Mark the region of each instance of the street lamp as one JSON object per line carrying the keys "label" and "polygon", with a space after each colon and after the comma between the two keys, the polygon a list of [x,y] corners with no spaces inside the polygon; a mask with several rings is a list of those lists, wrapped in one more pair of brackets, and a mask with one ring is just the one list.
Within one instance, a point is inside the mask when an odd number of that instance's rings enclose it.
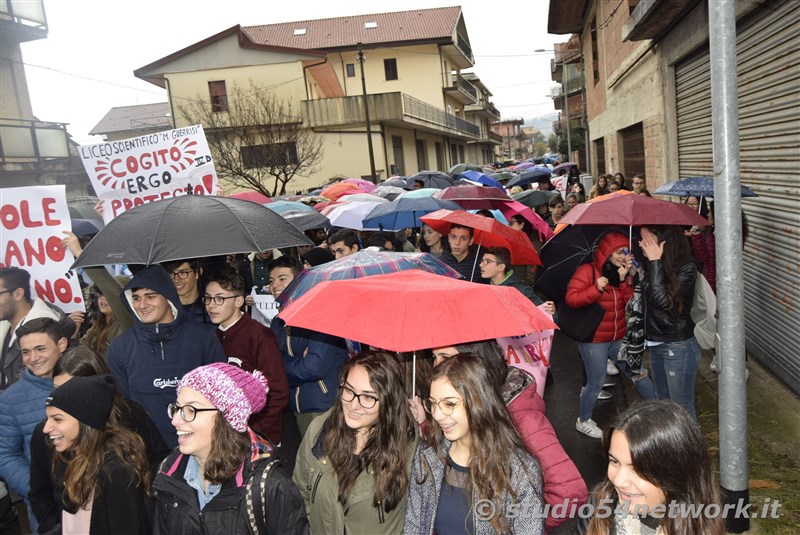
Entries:
{"label": "street lamp", "polygon": [[[566,71],[566,65],[563,52],[562,50],[562,57],[561,61],[562,67],[562,90],[564,114],[566,118],[566,124],[568,148],[567,161],[569,161],[571,157],[571,146],[570,125],[567,94],[566,79],[567,74]],[[554,49],[535,49],[534,52],[538,53],[547,52],[557,53]]]}

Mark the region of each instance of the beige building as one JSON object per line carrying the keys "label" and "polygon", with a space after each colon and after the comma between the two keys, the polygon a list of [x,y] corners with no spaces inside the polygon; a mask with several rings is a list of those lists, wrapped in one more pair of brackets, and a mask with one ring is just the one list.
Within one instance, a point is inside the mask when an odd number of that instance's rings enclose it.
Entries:
{"label": "beige building", "polygon": [[[136,70],[135,76],[167,89],[176,128],[187,124],[180,107],[189,100],[203,101],[217,113],[226,114],[229,95],[234,87],[262,86],[302,111],[303,125],[323,138],[324,156],[319,171],[308,176],[296,176],[287,189],[293,192],[318,187],[334,176],[367,177],[371,174],[361,70],[362,64],[377,181],[393,175],[410,175],[425,169],[444,170],[471,157],[485,164],[497,139],[489,134],[488,120],[498,114],[485,88],[461,73],[475,64],[460,6],[255,26],[235,26]],[[364,54],[364,62],[359,64],[359,50]]]}

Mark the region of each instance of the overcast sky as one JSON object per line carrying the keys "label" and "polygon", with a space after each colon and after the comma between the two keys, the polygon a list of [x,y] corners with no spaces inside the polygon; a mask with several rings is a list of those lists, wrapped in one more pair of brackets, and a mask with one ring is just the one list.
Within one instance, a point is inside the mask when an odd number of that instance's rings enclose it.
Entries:
{"label": "overcast sky", "polygon": [[307,0],[258,2],[254,0],[142,0],[126,3],[109,2],[105,0],[44,0],[49,30],[48,39],[23,44],[22,49],[34,114],[42,121],[69,123],[68,130],[79,144],[94,143],[101,139],[87,134],[112,107],[166,101],[166,91],[133,77],[134,70],[237,24],[246,26],[342,16],[461,5],[475,60],[474,71],[493,94],[492,100],[504,118],[522,117],[528,119],[555,111],[550,94],[550,61],[553,52],[535,53],[536,49],[552,49],[554,43],[567,41],[569,35],[551,35],[547,33],[548,0],[530,0],[524,3],[508,0],[466,0],[462,1],[418,0],[349,1]]}

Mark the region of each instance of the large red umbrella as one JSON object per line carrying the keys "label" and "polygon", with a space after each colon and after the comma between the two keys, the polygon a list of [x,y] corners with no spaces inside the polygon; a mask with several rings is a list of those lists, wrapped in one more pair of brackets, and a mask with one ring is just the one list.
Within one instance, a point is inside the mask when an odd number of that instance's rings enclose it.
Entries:
{"label": "large red umbrella", "polygon": [[452,224],[462,225],[474,229],[474,243],[484,247],[505,247],[510,251],[512,263],[516,265],[541,265],[541,260],[529,239],[523,232],[513,229],[494,219],[463,211],[455,211],[443,209],[429,214],[419,219],[441,234],[448,235]]}
{"label": "large red umbrella", "polygon": [[595,199],[591,202],[583,203],[574,207],[560,220],[558,224],[589,225],[622,225],[629,226],[658,225],[703,226],[708,224],[707,220],[702,217],[690,207],[684,204],[670,202],[641,195],[616,193],[607,195],[604,199]]}
{"label": "large red umbrella", "polygon": [[301,327],[360,342],[379,348],[400,352],[447,346],[480,340],[523,335],[556,328],[555,323],[515,288],[474,283],[412,269],[400,272],[348,280],[325,281],[318,284],[283,310],[279,315],[287,325]]}
{"label": "large red umbrella", "polygon": [[466,210],[499,209],[504,205],[512,201],[512,200],[504,191],[497,188],[471,185],[449,187],[433,194],[434,198],[453,201],[457,203]]}
{"label": "large red umbrella", "polygon": [[272,203],[272,199],[257,191],[251,190],[239,192],[228,195],[228,197],[251,201],[260,204]]}

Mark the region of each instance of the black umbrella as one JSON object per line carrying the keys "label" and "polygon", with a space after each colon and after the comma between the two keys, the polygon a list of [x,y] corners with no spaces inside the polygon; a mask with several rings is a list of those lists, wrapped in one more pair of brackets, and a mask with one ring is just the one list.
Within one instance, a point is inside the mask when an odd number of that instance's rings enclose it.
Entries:
{"label": "black umbrella", "polygon": [[291,223],[300,230],[302,231],[319,228],[330,228],[331,224],[328,218],[316,210],[312,211],[300,210],[292,210],[281,213],[282,217]]}
{"label": "black umbrella", "polygon": [[510,179],[506,185],[507,188],[526,185],[539,181],[540,178],[544,179],[545,178],[549,179],[552,173],[548,170],[539,168],[534,168],[520,173],[516,178]]}
{"label": "black umbrella", "polygon": [[82,219],[72,218],[71,221],[72,232],[77,236],[87,236],[97,234],[104,226],[103,220],[95,218],[89,219]]}
{"label": "black umbrella", "polygon": [[512,196],[513,199],[535,210],[535,208],[544,204],[548,204],[549,200],[553,197],[559,194],[557,191],[533,190],[526,190]]}
{"label": "black umbrella", "polygon": [[[628,236],[631,228],[626,226],[600,225],[571,225],[564,228],[544,244],[539,253],[544,267],[539,268],[534,287],[552,300],[563,303],[567,287],[573,275],[581,264],[591,261],[595,250],[603,237],[609,232],[617,232]],[[633,230],[638,240],[638,226]]]}
{"label": "black umbrella", "polygon": [[436,171],[422,171],[412,176],[411,176],[406,179],[407,187],[413,187],[414,182],[418,181],[422,183],[422,188],[435,188],[442,189],[453,186],[454,179],[449,175]]}
{"label": "black umbrella", "polygon": [[186,195],[141,205],[123,213],[108,223],[85,248],[72,267],[82,267],[121,263],[150,265],[175,260],[260,251],[284,247],[313,244],[302,232],[278,214],[257,203],[233,198],[196,195]]}

